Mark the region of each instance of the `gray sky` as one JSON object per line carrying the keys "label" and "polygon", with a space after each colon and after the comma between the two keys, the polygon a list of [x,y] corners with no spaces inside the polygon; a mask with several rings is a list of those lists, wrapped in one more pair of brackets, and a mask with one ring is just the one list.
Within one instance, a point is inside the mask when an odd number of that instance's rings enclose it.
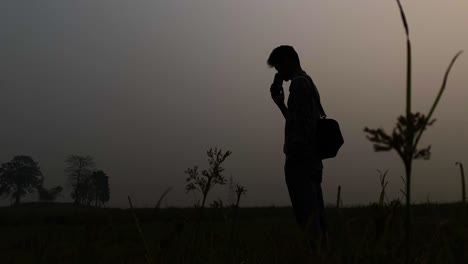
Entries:
{"label": "gray sky", "polygon": [[[64,160],[68,154],[89,154],[110,177],[111,206],[127,206],[126,196],[131,195],[137,206],[153,206],[166,187],[174,187],[167,197],[166,205],[185,206],[193,204],[195,196],[185,193],[185,168],[195,165],[206,168],[206,149],[217,146],[234,153],[225,161],[226,175],[245,186],[248,192],[243,204],[251,206],[290,205],[283,174],[284,157],[282,153],[284,119],[269,97],[269,89],[274,73],[265,63],[272,49],[281,44],[293,45],[298,52],[305,70],[312,76],[320,91],[323,105],[329,116],[339,120],[346,142],[336,159],[325,161],[323,189],[326,202],[334,202],[337,186],[341,184],[344,204],[366,204],[379,198],[379,180],[376,169],[389,170],[389,198],[401,197],[403,166],[395,153],[374,153],[371,143],[365,139],[364,126],[392,129],[398,116],[404,112],[406,49],[404,32],[396,2],[367,0],[273,1],[190,0],[128,1],[119,0],[85,1],[12,1],[0,3],[0,110],[2,118],[0,133],[0,162],[6,162],[18,154],[30,155],[39,162],[48,186],[65,185]],[[445,93],[435,114],[437,121],[423,137],[422,145],[433,144],[431,161],[415,161],[414,172],[414,201],[453,201],[460,198],[459,173],[454,161],[468,161],[466,152],[468,128],[466,101],[468,97],[468,54],[463,54],[454,67]],[[440,86],[444,72],[452,56],[460,49],[468,49],[468,2],[461,0],[416,0],[403,2],[408,17],[414,53],[414,110],[427,113]],[[216,188],[210,199],[220,198],[226,201],[226,188]]]}

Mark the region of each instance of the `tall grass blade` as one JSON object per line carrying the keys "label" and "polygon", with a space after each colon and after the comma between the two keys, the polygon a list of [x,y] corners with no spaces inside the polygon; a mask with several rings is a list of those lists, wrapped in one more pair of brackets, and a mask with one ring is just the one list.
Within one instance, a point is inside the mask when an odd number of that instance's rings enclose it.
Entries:
{"label": "tall grass blade", "polygon": [[[446,87],[447,82],[449,74],[454,64],[457,59],[463,52],[463,50],[460,50],[460,51],[456,53],[454,57],[452,59],[445,73],[441,88],[426,118],[425,126],[427,124],[431,118],[433,113],[435,110]],[[418,135],[415,141],[414,145],[415,149],[421,137],[424,130],[423,128]]]}
{"label": "tall grass blade", "polygon": [[130,207],[134,220],[136,226],[139,233],[141,239],[144,245],[146,253],[145,256],[146,260],[148,264],[152,264],[151,257],[150,258],[149,248],[142,230],[138,219],[134,211],[130,196],[128,196],[128,199]]}
{"label": "tall grass blade", "polygon": [[386,170],[383,174],[380,170],[376,170],[379,172],[380,176],[381,192],[379,198],[379,206],[381,209],[384,205],[385,200],[386,196],[386,188],[388,184],[388,181],[386,181],[386,177],[387,177],[388,170]]}
{"label": "tall grass blade", "polygon": [[174,187],[170,187],[166,189],[160,197],[157,203],[156,204],[155,208],[156,210],[160,208],[162,202],[165,197],[173,188]]}
{"label": "tall grass blade", "polygon": [[[412,111],[412,56],[411,43],[408,36],[407,41],[407,90],[407,94],[406,111],[407,119],[408,121]],[[407,133],[411,133],[412,136],[411,129],[409,129]],[[413,139],[410,136],[411,140]]]}
{"label": "tall grass blade", "polygon": [[401,15],[404,26],[406,33],[407,36],[409,36],[409,29],[405,13],[404,12],[403,8],[400,1],[401,0],[397,0],[397,1]]}
{"label": "tall grass blade", "polygon": [[461,162],[457,162],[454,164],[459,165],[460,169],[461,178],[462,192],[462,205],[464,206],[466,203],[466,190],[465,181],[464,168],[462,163]]}
{"label": "tall grass blade", "polygon": [[401,0],[397,0],[398,5],[405,30],[407,41],[407,77],[406,84],[407,88],[406,105],[406,118],[407,122],[406,137],[404,144],[403,156],[402,157],[405,165],[406,183],[406,189],[405,193],[406,199],[405,233],[405,242],[406,246],[405,253],[405,263],[409,263],[411,256],[411,240],[410,242],[411,234],[411,178],[413,154],[415,148],[413,148],[414,130],[412,123],[410,122],[412,115],[411,104],[412,98],[412,60],[411,43],[409,35],[409,29],[405,13],[400,1]]}
{"label": "tall grass blade", "polygon": [[397,0],[398,5],[405,30],[407,41],[407,77],[406,84],[407,88],[406,105],[406,115],[407,119],[408,119],[411,113],[412,89],[412,57],[411,44],[409,36],[409,29],[405,13],[400,1],[401,0]]}

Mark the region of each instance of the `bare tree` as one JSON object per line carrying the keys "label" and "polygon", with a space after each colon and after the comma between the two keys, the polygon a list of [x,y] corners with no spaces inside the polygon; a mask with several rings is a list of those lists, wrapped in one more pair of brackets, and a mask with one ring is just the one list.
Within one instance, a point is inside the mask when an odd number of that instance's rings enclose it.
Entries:
{"label": "bare tree", "polygon": [[76,155],[69,155],[65,161],[67,165],[65,171],[72,186],[72,190],[71,197],[73,198],[76,205],[83,205],[86,201],[89,189],[89,178],[95,166],[95,162],[93,158],[88,155],[84,156]]}

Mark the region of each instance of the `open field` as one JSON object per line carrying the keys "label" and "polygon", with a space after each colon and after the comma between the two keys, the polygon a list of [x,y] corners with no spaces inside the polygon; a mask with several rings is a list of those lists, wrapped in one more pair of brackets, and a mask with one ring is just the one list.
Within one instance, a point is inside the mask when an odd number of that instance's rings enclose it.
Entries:
{"label": "open field", "polygon": [[[399,205],[382,207],[372,206],[335,209],[327,208],[327,219],[329,227],[329,249],[316,251],[309,249],[294,221],[292,208],[241,208],[237,213],[237,222],[234,208],[206,209],[200,221],[198,210],[192,208],[142,209],[134,209],[141,227],[142,236],[139,232],[131,211],[122,209],[75,208],[64,206],[46,207],[0,208],[0,247],[1,263],[191,263],[402,263],[404,259],[403,209]],[[413,215],[414,232],[413,243],[413,263],[468,263],[468,223],[459,204],[424,204],[414,206]],[[148,249],[146,253],[144,239]]]}

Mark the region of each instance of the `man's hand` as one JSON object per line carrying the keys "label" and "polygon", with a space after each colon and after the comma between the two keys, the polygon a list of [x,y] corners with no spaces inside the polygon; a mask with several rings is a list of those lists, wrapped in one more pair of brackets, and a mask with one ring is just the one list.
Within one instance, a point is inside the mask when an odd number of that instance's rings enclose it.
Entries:
{"label": "man's hand", "polygon": [[275,76],[273,83],[270,88],[271,96],[276,105],[278,106],[282,113],[285,118],[286,118],[287,112],[287,108],[284,101],[285,97],[284,95],[284,91],[282,86],[283,78],[277,73]]}
{"label": "man's hand", "polygon": [[271,86],[270,90],[273,101],[279,106],[283,104],[284,104],[284,93],[282,85],[283,81],[283,79],[279,73],[276,73],[274,79],[273,83]]}
{"label": "man's hand", "polygon": [[271,96],[274,102],[279,106],[284,105],[284,93],[282,90],[280,93],[274,94],[276,93],[271,93]]}
{"label": "man's hand", "polygon": [[284,79],[282,75],[278,72],[277,72],[274,77],[274,79],[273,84],[275,85],[282,86],[283,80]]}

